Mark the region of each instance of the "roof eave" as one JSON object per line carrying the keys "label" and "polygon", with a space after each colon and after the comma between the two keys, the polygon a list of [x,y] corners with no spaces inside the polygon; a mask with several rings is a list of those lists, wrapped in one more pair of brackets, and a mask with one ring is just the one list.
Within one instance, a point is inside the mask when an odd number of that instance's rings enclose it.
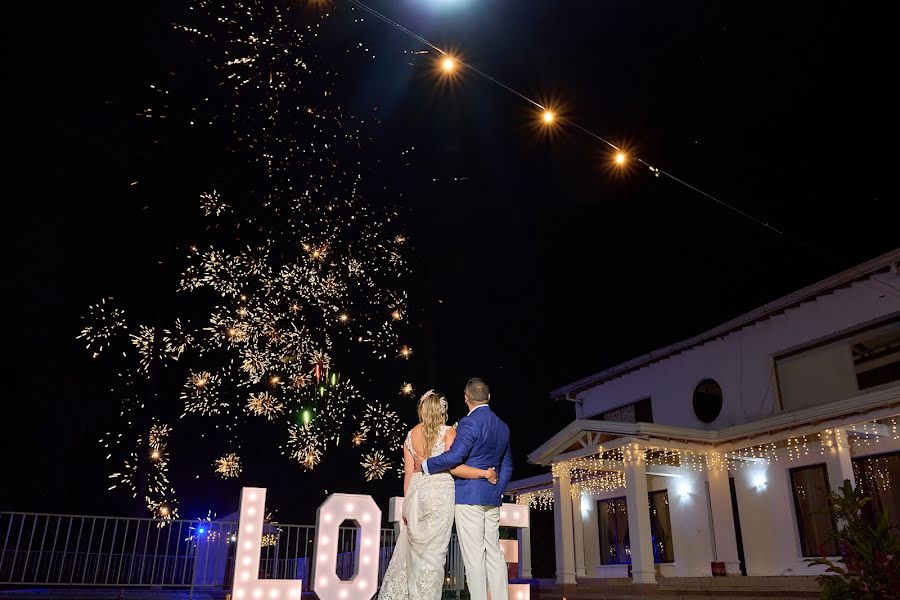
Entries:
{"label": "roof eave", "polygon": [[570,398],[587,389],[601,384],[606,380],[635,369],[724,336],[733,331],[750,325],[793,304],[807,302],[837,287],[872,277],[882,271],[897,273],[897,266],[900,261],[900,247],[871,260],[815,283],[770,302],[703,333],[635,358],[551,391],[549,399]]}

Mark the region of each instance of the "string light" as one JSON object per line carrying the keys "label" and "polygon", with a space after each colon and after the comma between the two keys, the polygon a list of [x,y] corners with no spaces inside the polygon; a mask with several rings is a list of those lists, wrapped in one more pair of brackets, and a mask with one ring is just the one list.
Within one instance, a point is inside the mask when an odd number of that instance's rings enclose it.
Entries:
{"label": "string light", "polygon": [[516,503],[522,505],[539,510],[552,510],[554,502],[554,493],[552,489],[542,489],[523,493],[516,496]]}
{"label": "string light", "polygon": [[622,152],[620,151],[615,154],[615,161],[616,165],[621,166],[625,164],[626,160],[626,155]]}
{"label": "string light", "polygon": [[[634,157],[635,162],[646,167],[651,174],[658,178],[663,177],[712,201],[765,229],[784,238],[788,238],[787,234],[767,221],[757,217],[693,185],[671,173],[651,164],[648,160],[638,157]],[[528,103],[542,110],[542,122],[546,127],[557,120],[557,116],[538,102],[493,76],[469,64],[459,61],[460,65]],[[350,4],[368,13],[437,52],[439,56],[447,55],[446,51],[419,34],[409,29],[359,0],[345,0]],[[621,149],[614,143],[593,131],[568,119],[558,119],[567,125],[621,153]],[[843,267],[847,261],[839,260],[803,241],[794,239],[795,243],[816,254],[827,258],[837,265]],[[900,298],[900,289],[886,282],[882,282],[896,297]],[[620,164],[618,155],[615,160],[621,167],[624,160]]]}
{"label": "string light", "polygon": [[[837,452],[844,448],[847,438],[851,447],[868,447],[896,437],[897,426],[895,418],[856,423],[845,427],[850,436],[838,435],[838,430],[830,429],[815,433],[788,436],[781,440],[757,444],[748,444],[738,449],[722,452],[713,447],[692,449],[677,447],[668,447],[663,444],[632,444],[607,450],[601,447],[595,455],[564,460],[554,463],[551,468],[553,478],[569,478],[572,496],[610,491],[624,484],[623,474],[626,462],[639,460],[648,467],[659,466],[677,467],[697,472],[726,470],[734,470],[761,463],[770,464],[781,461],[794,462],[807,459],[816,447],[823,456],[829,451]],[[885,435],[889,429],[891,435]]]}

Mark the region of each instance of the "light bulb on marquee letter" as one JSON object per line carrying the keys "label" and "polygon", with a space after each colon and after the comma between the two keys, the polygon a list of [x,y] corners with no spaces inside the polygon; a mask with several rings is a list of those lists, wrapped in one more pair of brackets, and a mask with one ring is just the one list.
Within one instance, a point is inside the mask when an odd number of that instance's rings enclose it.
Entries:
{"label": "light bulb on marquee letter", "polygon": [[[317,510],[316,537],[312,576],[313,590],[320,600],[370,600],[376,592],[376,586],[367,584],[378,580],[381,512],[374,500],[368,495],[332,494]],[[347,581],[343,581],[337,576],[336,567],[340,523],[346,520],[354,521],[360,529],[356,541],[356,554],[359,558],[355,575]]]}
{"label": "light bulb on marquee letter", "polygon": [[259,580],[259,575],[266,488],[243,488],[241,498],[236,549],[233,591],[232,597],[236,600],[267,597],[272,598],[301,598],[302,588],[302,580]]}
{"label": "light bulb on marquee letter", "polygon": [[[524,529],[530,526],[529,506],[506,503],[501,506],[500,526]],[[526,584],[508,584],[508,600],[530,600],[530,586]],[[507,563],[518,562],[520,558],[518,554],[518,543],[514,540],[501,540],[501,546]]]}

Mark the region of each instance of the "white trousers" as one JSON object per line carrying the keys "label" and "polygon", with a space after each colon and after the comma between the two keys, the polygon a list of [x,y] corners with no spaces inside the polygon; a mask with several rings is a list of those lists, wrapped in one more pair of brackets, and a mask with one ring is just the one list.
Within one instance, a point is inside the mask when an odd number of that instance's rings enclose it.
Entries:
{"label": "white trousers", "polygon": [[490,589],[491,600],[508,600],[508,576],[507,565],[500,546],[499,530],[500,508],[495,506],[469,505],[455,505],[455,522],[471,600],[487,600],[487,590]]}

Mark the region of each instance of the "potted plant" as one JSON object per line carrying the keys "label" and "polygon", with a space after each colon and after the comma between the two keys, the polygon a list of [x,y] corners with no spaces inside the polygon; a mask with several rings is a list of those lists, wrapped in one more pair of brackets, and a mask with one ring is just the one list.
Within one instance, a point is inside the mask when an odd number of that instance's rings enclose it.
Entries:
{"label": "potted plant", "polygon": [[836,562],[824,557],[806,560],[811,565],[823,565],[827,567],[824,575],[819,578],[822,598],[826,600],[884,600],[900,597],[900,541],[891,529],[887,512],[880,514],[874,526],[862,515],[862,508],[871,500],[845,480],[838,493],[829,495],[832,510],[839,526],[832,534],[842,555]]}

